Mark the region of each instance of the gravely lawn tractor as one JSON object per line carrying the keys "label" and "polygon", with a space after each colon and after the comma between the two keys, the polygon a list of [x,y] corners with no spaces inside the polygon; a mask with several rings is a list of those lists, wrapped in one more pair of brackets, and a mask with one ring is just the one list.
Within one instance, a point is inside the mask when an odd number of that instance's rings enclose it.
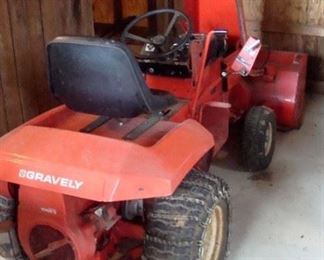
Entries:
{"label": "gravely lawn tractor", "polygon": [[74,37],[58,37],[48,45],[50,86],[55,96],[64,104],[39,116],[0,138],[0,206],[2,255],[15,258],[48,259],[223,259],[226,253],[228,236],[229,198],[227,185],[213,173],[207,173],[211,159],[221,148],[228,138],[229,123],[244,120],[242,132],[242,151],[248,171],[261,171],[270,164],[274,150],[276,126],[292,129],[300,127],[303,109],[307,56],[303,54],[273,51],[261,46],[260,40],[250,38],[243,43],[235,0],[185,0],[182,12],[171,9],[153,10],[133,20],[123,31],[120,40]]}

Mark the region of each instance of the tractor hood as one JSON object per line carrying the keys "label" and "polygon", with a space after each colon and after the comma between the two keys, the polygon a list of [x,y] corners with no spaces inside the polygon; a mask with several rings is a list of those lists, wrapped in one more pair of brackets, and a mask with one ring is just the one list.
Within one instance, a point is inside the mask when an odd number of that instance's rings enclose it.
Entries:
{"label": "tractor hood", "polygon": [[152,146],[146,147],[131,142],[78,132],[27,124],[18,128],[0,139],[0,180],[8,182],[92,200],[108,202],[158,197],[171,195],[185,176],[204,154],[214,146],[214,140],[211,134],[195,120],[187,120],[172,129]]}

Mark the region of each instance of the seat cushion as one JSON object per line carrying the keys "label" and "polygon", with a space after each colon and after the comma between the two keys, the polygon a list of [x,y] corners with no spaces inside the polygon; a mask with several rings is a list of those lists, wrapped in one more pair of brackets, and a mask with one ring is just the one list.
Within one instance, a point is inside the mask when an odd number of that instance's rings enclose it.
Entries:
{"label": "seat cushion", "polygon": [[168,106],[169,100],[152,94],[145,83],[142,73],[136,60],[125,45],[119,42],[95,38],[81,37],[58,37],[48,45],[50,85],[53,92],[57,98],[71,109],[80,112],[117,118],[130,118],[142,113],[150,113]]}

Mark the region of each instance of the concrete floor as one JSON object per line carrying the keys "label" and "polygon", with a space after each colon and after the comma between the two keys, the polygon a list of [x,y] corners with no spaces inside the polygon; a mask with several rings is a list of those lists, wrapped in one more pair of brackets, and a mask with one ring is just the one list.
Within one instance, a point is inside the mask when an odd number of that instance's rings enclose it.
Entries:
{"label": "concrete floor", "polygon": [[231,150],[238,150],[231,148],[226,148],[215,161],[212,170],[216,172],[227,181],[231,188],[232,202],[232,218],[230,244],[230,254],[227,260],[293,260],[297,259],[306,260],[324,260],[324,119],[324,95],[311,95],[308,99],[303,127],[299,131],[279,132],[277,136],[277,147],[272,164],[268,170],[260,175],[253,175],[243,171],[239,164],[237,157]]}

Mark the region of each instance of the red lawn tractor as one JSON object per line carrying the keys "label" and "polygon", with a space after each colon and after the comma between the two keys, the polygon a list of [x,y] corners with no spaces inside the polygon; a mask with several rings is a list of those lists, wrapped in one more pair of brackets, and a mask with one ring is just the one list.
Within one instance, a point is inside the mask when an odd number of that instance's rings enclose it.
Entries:
{"label": "red lawn tractor", "polygon": [[8,257],[39,259],[205,259],[223,259],[226,254],[228,234],[228,186],[213,173],[207,173],[211,159],[227,141],[230,123],[243,119],[242,140],[242,151],[248,170],[259,171],[269,166],[274,150],[276,127],[297,128],[301,125],[303,107],[307,58],[306,54],[273,51],[263,47],[258,39],[250,38],[243,46],[235,1],[186,1],[183,12],[172,9],[155,10],[136,18],[124,29],[120,40],[77,37],[58,37],[48,45],[50,86],[55,96],[64,104],[37,117],[14,130],[0,139],[0,183],[1,255]]}

